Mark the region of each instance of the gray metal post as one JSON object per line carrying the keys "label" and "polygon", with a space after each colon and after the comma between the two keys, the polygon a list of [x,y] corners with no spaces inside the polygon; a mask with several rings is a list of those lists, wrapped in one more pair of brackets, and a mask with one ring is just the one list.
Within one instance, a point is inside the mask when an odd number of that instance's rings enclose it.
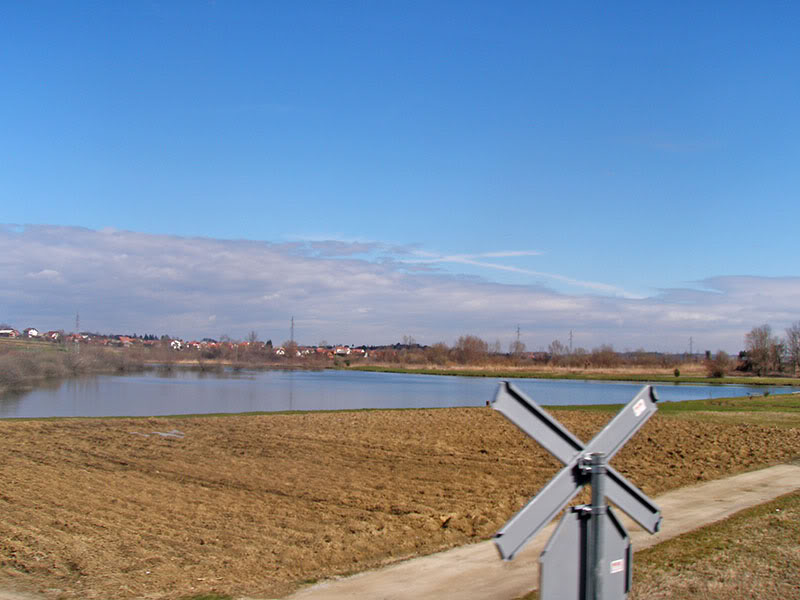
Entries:
{"label": "gray metal post", "polygon": [[[610,460],[656,411],[657,397],[652,386],[645,386],[587,445],[582,442],[526,395],[505,381],[498,390],[493,406],[563,463],[564,468],[496,533],[495,543],[503,559],[510,560],[552,519],[567,506],[584,485],[590,484],[592,488],[591,504],[578,507],[564,515],[541,556],[541,598],[551,600],[624,600],[630,590],[631,559],[630,538],[607,502],[612,502],[650,533],[658,532],[661,521],[660,510],[643,493],[608,464]],[[576,545],[580,558],[574,561]]]}
{"label": "gray metal post", "polygon": [[607,504],[605,498],[606,461],[604,453],[597,452],[590,454],[590,482],[592,491],[591,502],[591,542],[589,546],[589,558],[587,566],[589,573],[587,580],[587,600],[600,600],[604,598],[602,589],[603,575],[603,567],[605,560],[603,554],[604,542],[603,538],[604,526],[604,521],[607,511]]}

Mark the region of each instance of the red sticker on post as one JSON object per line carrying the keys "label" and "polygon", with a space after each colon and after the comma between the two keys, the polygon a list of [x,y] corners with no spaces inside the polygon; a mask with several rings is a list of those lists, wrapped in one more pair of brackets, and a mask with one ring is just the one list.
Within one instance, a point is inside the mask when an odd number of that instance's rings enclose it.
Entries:
{"label": "red sticker on post", "polygon": [[624,571],[625,563],[624,559],[618,559],[610,562],[610,573],[613,574],[618,573]]}
{"label": "red sticker on post", "polygon": [[636,417],[639,417],[644,412],[646,408],[646,404],[644,399],[641,399],[635,403],[633,407],[634,412]]}

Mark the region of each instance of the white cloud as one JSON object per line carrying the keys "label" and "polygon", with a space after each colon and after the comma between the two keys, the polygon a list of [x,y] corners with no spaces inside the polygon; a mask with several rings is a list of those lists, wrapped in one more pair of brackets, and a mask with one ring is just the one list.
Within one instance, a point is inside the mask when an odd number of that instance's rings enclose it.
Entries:
{"label": "white cloud", "polygon": [[576,288],[588,289],[599,293],[617,295],[624,298],[638,298],[642,296],[628,292],[617,286],[600,282],[579,280],[566,276],[497,263],[484,261],[483,258],[502,258],[540,256],[544,253],[537,251],[501,251],[476,254],[438,255],[421,251],[415,253],[421,258],[413,259],[405,259],[400,262],[411,264],[430,264],[445,263],[469,265],[486,269],[503,271],[547,279],[560,282]]}
{"label": "white cloud", "polygon": [[[691,335],[697,349],[738,351],[747,330],[766,322],[778,332],[800,317],[800,277],[713,277],[696,283],[697,289],[667,289],[650,298],[623,298],[613,286],[585,286],[594,293],[560,294],[541,284],[513,285],[433,270],[414,270],[405,261],[409,251],[376,243],[325,241],[277,243],[154,235],[114,230],[94,231],[82,228],[33,226],[24,228],[0,227],[0,269],[5,283],[0,289],[0,319],[20,327],[35,326],[43,329],[72,328],[78,310],[83,327],[105,332],[167,333],[187,337],[245,337],[251,329],[277,342],[288,338],[290,317],[296,318],[296,335],[301,342],[313,343],[321,339],[351,343],[390,343],[410,334],[422,343],[451,342],[467,332],[508,343],[520,324],[525,342],[530,348],[545,347],[554,338],[565,340],[572,329],[575,345],[589,348],[608,342],[621,349],[641,347],[660,350],[684,350]],[[519,251],[460,256],[467,261],[518,256]]]}
{"label": "white cloud", "polygon": [[29,273],[25,276],[34,279],[47,279],[51,280],[60,278],[60,274],[58,271],[50,269],[43,269],[39,271],[34,273]]}

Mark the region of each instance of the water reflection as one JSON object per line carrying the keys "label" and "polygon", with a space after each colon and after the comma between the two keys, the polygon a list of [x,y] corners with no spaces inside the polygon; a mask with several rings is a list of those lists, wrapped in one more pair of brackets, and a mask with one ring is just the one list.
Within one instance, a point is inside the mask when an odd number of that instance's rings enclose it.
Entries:
{"label": "water reflection", "polygon": [[[299,371],[197,370],[178,368],[159,368],[150,372],[131,375],[87,377],[52,383],[27,393],[0,395],[0,417],[97,416],[136,416],[296,410],[379,408],[413,408],[455,406],[482,406],[494,396],[499,379],[335,371]],[[638,383],[518,379],[513,382],[542,405],[626,403],[644,384]],[[673,401],[763,394],[767,388],[729,386],[674,385],[670,383],[656,385],[661,401]],[[773,388],[771,392],[788,393],[799,388]]]}
{"label": "water reflection", "polygon": [[290,411],[294,410],[294,372],[290,371],[288,374],[288,385],[289,401],[288,410]]}
{"label": "water reflection", "polygon": [[0,416],[4,417],[9,416],[17,416],[20,409],[20,406],[25,396],[25,393],[10,392],[0,396]]}

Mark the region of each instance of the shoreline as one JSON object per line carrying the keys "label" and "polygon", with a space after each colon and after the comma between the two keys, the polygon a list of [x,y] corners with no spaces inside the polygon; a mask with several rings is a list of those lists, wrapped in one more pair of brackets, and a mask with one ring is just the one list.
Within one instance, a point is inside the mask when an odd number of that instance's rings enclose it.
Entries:
{"label": "shoreline", "polygon": [[773,386],[800,386],[800,378],[790,377],[728,376],[717,378],[687,375],[677,376],[650,371],[622,372],[610,372],[606,370],[559,370],[555,369],[537,370],[503,367],[498,368],[452,367],[443,368],[421,367],[407,367],[376,365],[359,365],[345,368],[331,368],[336,370],[441,376],[484,377],[516,379],[520,378],[554,380],[609,381],[640,383],[661,383],[723,386],[728,385]]}
{"label": "shoreline", "polygon": [[[715,405],[741,406],[742,401],[751,409],[765,403],[769,398],[800,405],[800,391],[795,391],[800,385],[800,380],[788,379],[778,382],[764,378],[757,382],[747,379],[726,378],[712,381],[686,377],[680,382],[651,373],[627,374],[589,373],[545,373],[520,370],[510,373],[504,369],[489,370],[459,369],[455,370],[363,368],[325,369],[236,367],[222,364],[206,365],[202,369],[190,363],[177,364],[149,363],[126,369],[106,369],[73,373],[65,376],[28,378],[25,386],[12,389],[0,389],[0,400],[23,396],[35,389],[56,389],[70,381],[101,376],[121,377],[140,376],[156,378],[163,376],[168,378],[191,376],[221,379],[244,377],[248,378],[259,377],[258,373],[270,371],[299,371],[320,373],[325,370],[344,372],[414,374],[418,375],[504,379],[528,378],[532,381],[571,381],[598,385],[616,383],[635,385],[649,384],[664,386],[665,396],[662,406],[677,404],[687,407],[710,401]],[[353,412],[375,410],[423,410],[425,407],[395,406],[364,406],[359,407],[292,410],[225,410],[212,412],[152,414],[147,416],[162,418],[198,416],[289,414],[323,412]],[[707,398],[669,400],[668,388],[682,386],[717,388],[715,394],[725,394],[712,399],[710,390]],[[0,417],[1,420],[79,418],[136,418],[136,414],[112,414],[105,415],[17,416]],[[579,403],[574,405],[558,403],[542,405],[550,408],[569,410],[580,408],[602,411],[621,403],[607,400],[599,404]],[[727,395],[725,386],[739,389]],[[782,389],[793,385],[793,389]],[[749,391],[745,386],[753,386]]]}
{"label": "shoreline", "polygon": [[551,365],[524,365],[506,361],[486,361],[473,364],[394,363],[371,359],[321,361],[314,357],[268,360],[255,356],[205,358],[201,355],[177,354],[171,350],[160,348],[148,350],[54,345],[42,342],[20,344],[4,342],[0,346],[0,395],[9,392],[23,392],[79,376],[107,374],[125,374],[153,370],[183,369],[210,372],[251,370],[255,371],[288,370],[317,371],[327,370],[508,379],[525,378],[547,380],[613,381],[639,383],[711,385],[782,386],[800,386],[800,377],[778,376],[730,375],[719,377],[710,377],[703,362],[690,362],[668,366],[639,366],[570,368]]}

